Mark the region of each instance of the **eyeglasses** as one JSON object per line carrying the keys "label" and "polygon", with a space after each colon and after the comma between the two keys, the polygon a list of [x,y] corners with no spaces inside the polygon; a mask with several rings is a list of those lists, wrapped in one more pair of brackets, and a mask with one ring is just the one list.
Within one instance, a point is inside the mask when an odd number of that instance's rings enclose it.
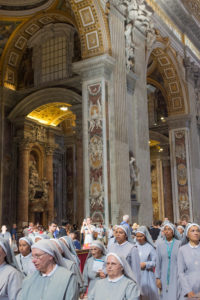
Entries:
{"label": "eyeglasses", "polygon": [[47,255],[47,253],[42,253],[44,254],[36,255],[32,256],[32,259],[41,260],[41,259],[43,255]]}

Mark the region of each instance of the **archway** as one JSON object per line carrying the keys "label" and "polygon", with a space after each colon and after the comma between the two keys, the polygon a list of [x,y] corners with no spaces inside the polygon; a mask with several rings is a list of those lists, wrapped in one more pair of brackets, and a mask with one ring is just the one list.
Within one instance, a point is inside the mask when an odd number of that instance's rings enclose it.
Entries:
{"label": "archway", "polygon": [[21,23],[11,35],[7,43],[1,58],[2,81],[2,85],[8,88],[16,90],[18,79],[18,68],[25,52],[30,39],[40,30],[45,26],[49,24],[63,23],[70,24],[76,29],[79,35],[81,47],[81,55],[83,59],[99,55],[105,53],[111,53],[111,48],[109,32],[107,19],[105,14],[99,3],[96,1],[91,0],[87,1],[87,5],[85,5],[84,1],[76,1],[70,0],[73,16],[68,12],[63,12],[56,10],[51,10],[37,15]]}
{"label": "archway", "polygon": [[150,145],[151,164],[152,186],[152,196],[154,219],[162,219],[167,216],[170,220],[174,219],[175,214],[173,210],[175,206],[173,196],[173,180],[178,180],[171,177],[173,172],[171,168],[172,159],[171,151],[170,122],[171,118],[175,119],[179,116],[188,115],[188,103],[187,90],[183,76],[180,71],[183,67],[175,55],[175,51],[170,46],[168,38],[157,37],[157,40],[148,56],[147,80],[148,90],[149,125],[150,135],[149,145]]}

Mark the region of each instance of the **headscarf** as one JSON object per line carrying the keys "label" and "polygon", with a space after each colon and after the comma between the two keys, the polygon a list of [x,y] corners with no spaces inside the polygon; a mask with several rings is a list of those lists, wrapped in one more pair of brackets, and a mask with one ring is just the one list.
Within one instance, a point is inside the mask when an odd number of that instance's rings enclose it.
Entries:
{"label": "headscarf", "polygon": [[12,266],[18,270],[19,271],[20,271],[18,265],[13,251],[11,247],[10,246],[9,241],[1,237],[0,238],[0,248],[1,246],[6,255],[5,259],[7,263],[8,264]]}
{"label": "headscarf", "polygon": [[64,242],[61,241],[63,240],[55,239],[52,238],[52,239],[49,240],[58,244],[57,245],[61,248],[62,254],[63,257],[72,261],[75,262],[75,260],[73,256],[68,248],[64,243]]}
{"label": "headscarf", "polygon": [[146,240],[151,246],[155,248],[155,245],[149,232],[146,226],[141,226],[137,229],[136,234],[139,233],[143,234],[146,238]]}
{"label": "headscarf", "polygon": [[174,225],[170,222],[169,221],[165,221],[163,225],[163,229],[167,226],[171,228],[173,232],[174,238],[178,240],[181,240],[182,238],[180,234],[176,228],[175,225]]}
{"label": "headscarf", "polygon": [[18,240],[21,241],[23,240],[24,241],[31,247],[33,243],[32,239],[28,237],[23,237]]}
{"label": "headscarf", "polygon": [[117,224],[116,229],[120,228],[121,229],[125,232],[127,239],[130,243],[134,243],[134,241],[131,236],[131,232],[129,227],[125,225],[118,225]]}
{"label": "headscarf", "polygon": [[71,253],[75,256],[76,260],[76,263],[77,261],[79,265],[80,261],[76,252],[75,247],[72,240],[69,236],[63,236],[58,239],[63,239],[67,244]]}
{"label": "headscarf", "polygon": [[188,243],[189,242],[188,233],[189,229],[193,226],[197,226],[200,230],[200,226],[196,223],[188,223],[185,229],[183,236],[181,245],[184,245]]}
{"label": "headscarf", "polygon": [[136,277],[127,261],[126,260],[123,256],[118,255],[115,253],[109,252],[111,253],[107,254],[106,258],[106,262],[107,264],[107,260],[109,256],[114,256],[119,262],[123,268],[124,274],[125,276],[135,282],[136,282]]}
{"label": "headscarf", "polygon": [[78,281],[81,287],[83,285],[83,281],[82,276],[80,270],[80,269],[77,265],[73,255],[71,253],[67,246],[62,241],[58,239],[50,239],[51,242],[55,242],[60,247],[62,252],[62,256],[66,259],[72,261],[75,265],[75,270],[78,280]]}
{"label": "headscarf", "polygon": [[41,240],[39,241],[33,245],[32,245],[31,249],[39,249],[48,254],[54,257],[56,264],[60,265],[58,266],[66,267],[62,256],[59,251],[57,247],[49,240]]}
{"label": "headscarf", "polygon": [[96,247],[100,249],[101,249],[103,255],[106,256],[107,252],[107,251],[104,245],[101,241],[97,240],[95,240],[91,243],[90,248],[92,247]]}

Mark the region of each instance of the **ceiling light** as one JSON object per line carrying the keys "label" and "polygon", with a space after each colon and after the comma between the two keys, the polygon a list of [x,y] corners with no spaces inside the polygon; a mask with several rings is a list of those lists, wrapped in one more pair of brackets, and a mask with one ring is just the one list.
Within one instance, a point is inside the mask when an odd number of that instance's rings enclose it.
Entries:
{"label": "ceiling light", "polygon": [[64,106],[60,107],[60,110],[65,111],[69,110],[68,109],[68,107]]}

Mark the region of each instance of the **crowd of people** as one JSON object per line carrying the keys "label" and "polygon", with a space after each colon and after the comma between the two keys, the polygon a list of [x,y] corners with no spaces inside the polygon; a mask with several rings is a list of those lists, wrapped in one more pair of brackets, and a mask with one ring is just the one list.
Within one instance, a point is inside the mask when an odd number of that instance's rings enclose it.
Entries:
{"label": "crowd of people", "polygon": [[[156,221],[150,228],[136,224],[129,226],[129,216],[125,215],[120,224],[106,228],[101,224],[93,224],[91,218],[85,218],[79,232],[76,225],[65,223],[58,227],[55,221],[50,222],[47,231],[40,225],[31,223],[19,234],[15,223],[10,233],[5,225],[2,226],[0,236],[0,300],[34,300],[38,299],[45,300],[76,300],[80,299],[97,300],[108,300],[112,298],[116,300],[169,300],[200,299],[200,226],[195,223],[187,223],[185,219],[179,224],[172,224],[167,218],[162,221]],[[88,254],[84,266],[83,272],[80,271],[80,262],[78,254],[80,249],[84,249]]]}

